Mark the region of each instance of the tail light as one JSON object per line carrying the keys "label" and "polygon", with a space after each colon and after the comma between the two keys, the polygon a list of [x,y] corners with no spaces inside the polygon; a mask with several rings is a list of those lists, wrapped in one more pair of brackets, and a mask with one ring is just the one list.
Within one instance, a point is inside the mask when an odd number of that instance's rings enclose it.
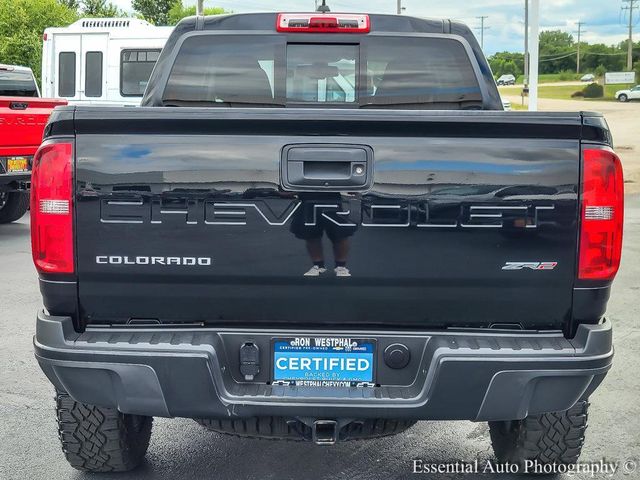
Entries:
{"label": "tail light", "polygon": [[619,157],[608,147],[601,148],[587,148],[583,150],[583,171],[581,217],[578,278],[588,280],[609,280],[613,279],[619,267],[621,256],[623,229],[624,201],[624,191],[622,167]]}
{"label": "tail light", "polygon": [[277,17],[277,23],[276,28],[278,32],[319,33],[366,33],[370,32],[370,20],[368,15],[356,14],[293,14],[279,14]]}
{"label": "tail light", "polygon": [[44,273],[74,273],[73,231],[72,216],[73,207],[72,196],[72,144],[63,142],[57,143],[44,143],[36,153],[33,161],[31,187],[31,202],[30,206],[31,222],[32,255],[37,271]]}

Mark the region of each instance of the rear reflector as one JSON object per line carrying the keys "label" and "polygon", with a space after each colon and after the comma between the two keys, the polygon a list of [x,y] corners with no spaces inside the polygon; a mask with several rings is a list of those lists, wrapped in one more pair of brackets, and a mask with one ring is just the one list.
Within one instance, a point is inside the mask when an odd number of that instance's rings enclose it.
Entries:
{"label": "rear reflector", "polygon": [[34,157],[31,182],[31,232],[33,260],[37,270],[44,273],[74,273],[74,260],[72,216],[72,143],[56,142],[42,144]]}
{"label": "rear reflector", "polygon": [[320,33],[366,33],[370,32],[370,20],[368,15],[354,14],[293,14],[279,14],[277,18],[277,23],[276,27],[278,32]]}
{"label": "rear reflector", "polygon": [[583,173],[579,261],[578,278],[588,280],[609,280],[613,279],[619,267],[621,257],[624,207],[624,190],[622,166],[619,157],[608,147],[601,148],[587,148],[583,150]]}

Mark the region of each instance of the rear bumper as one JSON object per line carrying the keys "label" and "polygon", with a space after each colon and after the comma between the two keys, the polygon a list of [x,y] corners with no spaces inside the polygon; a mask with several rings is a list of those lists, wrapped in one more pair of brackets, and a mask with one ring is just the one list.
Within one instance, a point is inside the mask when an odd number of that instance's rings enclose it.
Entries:
{"label": "rear bumper", "polygon": [[[451,332],[341,332],[340,336],[356,338],[375,338],[378,344],[377,387],[337,389],[270,385],[267,381],[270,370],[269,344],[272,338],[292,336],[336,336],[336,332],[226,329],[120,328],[91,329],[81,334],[75,332],[70,318],[49,316],[40,312],[34,341],[36,357],[46,375],[57,388],[67,391],[74,399],[86,403],[117,408],[122,412],[142,415],[217,418],[275,415],[289,417],[333,418],[397,418],[423,420],[500,420],[519,419],[531,414],[567,409],[597,387],[610,367],[613,355],[611,325],[581,325],[574,339],[566,340],[561,333]],[[262,377],[256,376],[257,382],[241,382],[238,372],[238,346],[249,339],[261,346]],[[381,352],[385,344],[400,342],[410,346],[412,353],[410,365],[403,370],[390,370],[384,364]]]}
{"label": "rear bumper", "polygon": [[9,173],[0,173],[0,192],[13,191],[26,191],[30,189],[31,172]]}

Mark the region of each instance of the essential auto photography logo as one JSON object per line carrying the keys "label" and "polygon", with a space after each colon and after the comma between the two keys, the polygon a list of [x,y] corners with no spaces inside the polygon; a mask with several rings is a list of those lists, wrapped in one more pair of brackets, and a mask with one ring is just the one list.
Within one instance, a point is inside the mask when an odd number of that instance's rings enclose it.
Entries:
{"label": "essential auto photography logo", "polygon": [[634,459],[628,459],[621,461],[611,461],[604,459],[593,462],[582,462],[574,464],[544,463],[537,460],[525,460],[522,464],[509,462],[499,463],[492,460],[481,461],[477,459],[470,462],[459,461],[438,463],[430,462],[420,459],[412,459],[411,464],[412,474],[473,474],[486,475],[501,474],[548,475],[565,475],[571,478],[577,476],[581,478],[612,478],[619,474],[627,476],[635,476],[638,469],[638,462]]}

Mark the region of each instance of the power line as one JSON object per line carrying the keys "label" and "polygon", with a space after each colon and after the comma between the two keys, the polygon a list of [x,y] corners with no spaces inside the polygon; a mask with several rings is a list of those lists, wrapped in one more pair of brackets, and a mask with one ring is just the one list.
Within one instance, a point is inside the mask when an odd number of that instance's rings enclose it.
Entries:
{"label": "power line", "polygon": [[490,28],[489,26],[485,26],[484,24],[486,19],[490,17],[486,16],[477,16],[476,19],[479,19],[481,23],[481,27],[476,27],[477,30],[480,30],[481,34],[481,49],[485,48],[484,47],[484,31]]}
{"label": "power line", "polygon": [[629,5],[621,8],[624,11],[629,10],[628,37],[627,65],[627,70],[632,71],[633,61],[633,12],[636,5],[639,0],[622,0],[623,3],[627,3]]}
{"label": "power line", "polygon": [[576,52],[571,52],[566,54],[552,58],[542,58],[538,61],[543,62],[553,61],[565,58],[572,56],[576,54]]}
{"label": "power line", "polygon": [[[576,51],[572,51],[564,54],[557,54],[541,56],[540,62],[546,62],[553,61],[573,56],[578,52]],[[613,56],[626,55],[626,52],[612,53],[588,52],[582,54],[582,56]],[[640,51],[640,49],[635,48],[634,51]],[[548,57],[554,57],[552,58],[546,58]],[[559,56],[552,56],[557,55]]]}

